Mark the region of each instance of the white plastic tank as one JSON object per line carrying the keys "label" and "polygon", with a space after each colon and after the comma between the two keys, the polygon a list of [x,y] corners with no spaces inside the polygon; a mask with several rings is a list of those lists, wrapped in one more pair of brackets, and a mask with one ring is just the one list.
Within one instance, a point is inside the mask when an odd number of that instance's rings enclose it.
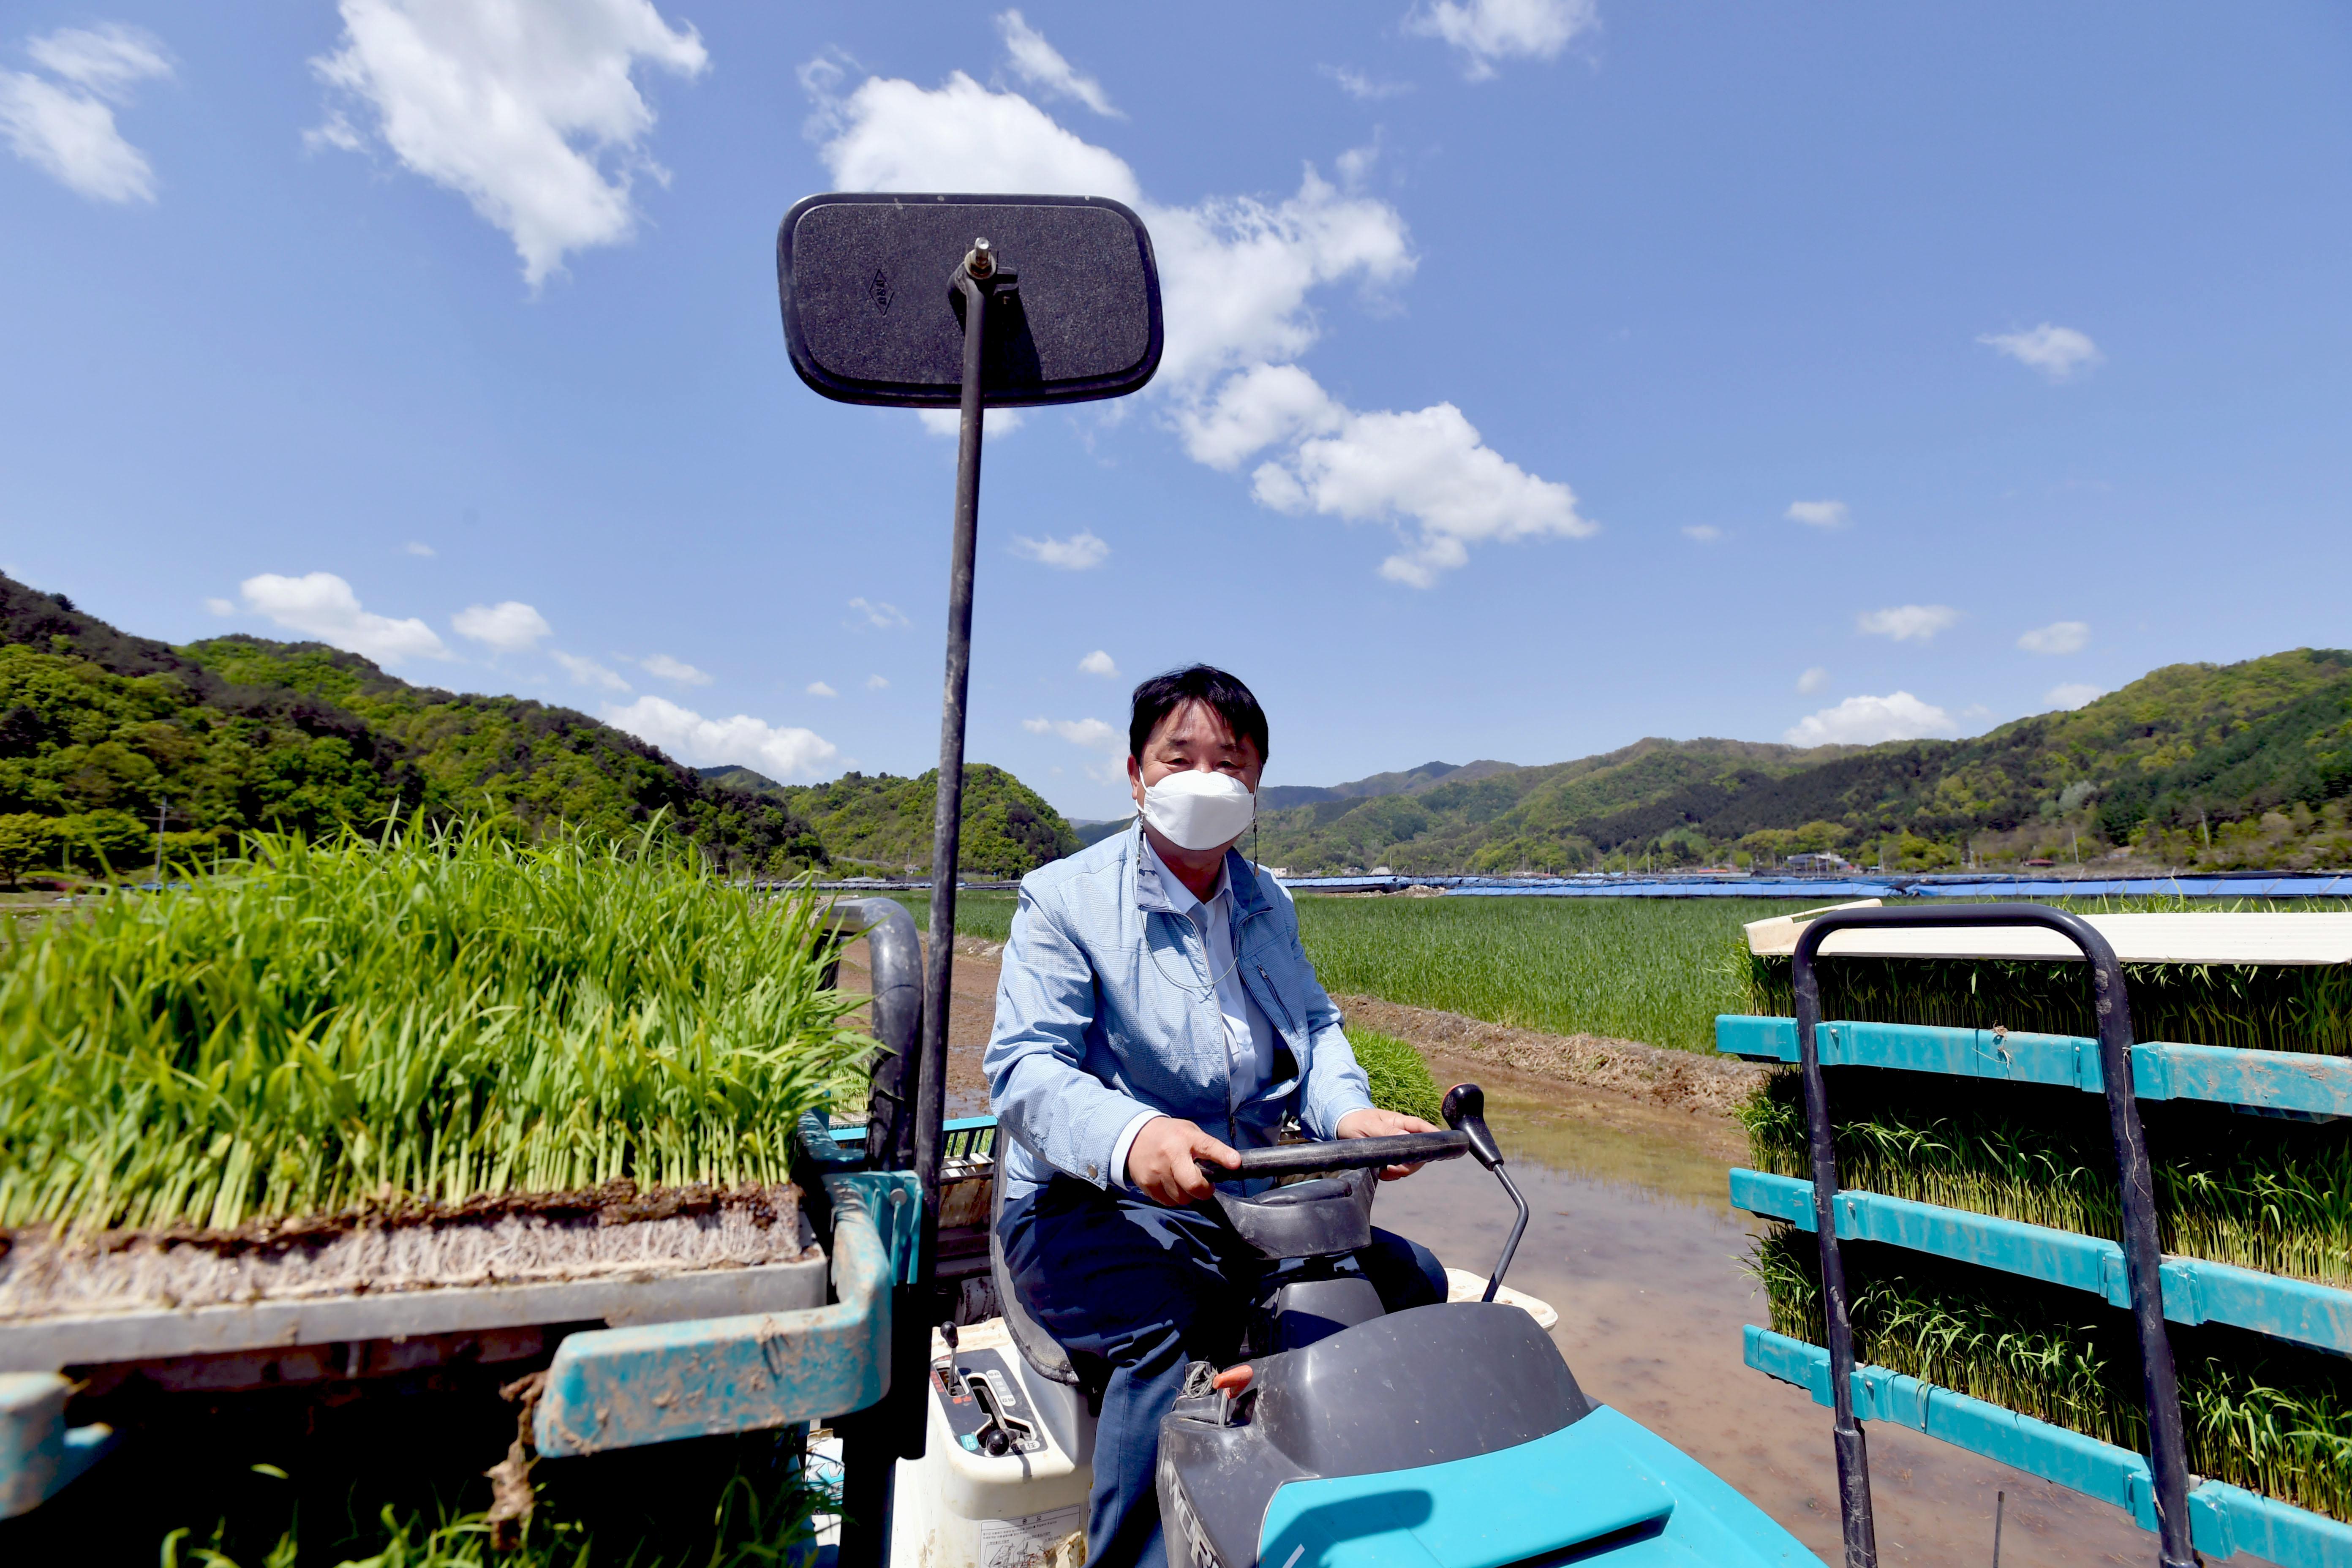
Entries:
{"label": "white plastic tank", "polygon": [[960,1330],[952,1386],[946,1373],[947,1344],[935,1334],[929,1379],[925,1458],[899,1462],[895,1478],[890,1535],[890,1568],[1082,1568],[1095,1423],[1078,1392],[1038,1376],[1022,1359],[1001,1318]]}

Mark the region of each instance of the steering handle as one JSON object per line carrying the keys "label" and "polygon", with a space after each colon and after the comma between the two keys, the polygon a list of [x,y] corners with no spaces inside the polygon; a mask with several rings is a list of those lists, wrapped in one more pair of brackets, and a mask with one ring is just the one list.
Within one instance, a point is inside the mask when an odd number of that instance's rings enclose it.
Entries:
{"label": "steering handle", "polygon": [[1309,1173],[1419,1163],[1457,1157],[1471,1151],[1471,1138],[1460,1131],[1434,1131],[1329,1142],[1276,1145],[1239,1151],[1241,1163],[1235,1170],[1204,1163],[1198,1165],[1202,1176],[1212,1182],[1229,1182]]}

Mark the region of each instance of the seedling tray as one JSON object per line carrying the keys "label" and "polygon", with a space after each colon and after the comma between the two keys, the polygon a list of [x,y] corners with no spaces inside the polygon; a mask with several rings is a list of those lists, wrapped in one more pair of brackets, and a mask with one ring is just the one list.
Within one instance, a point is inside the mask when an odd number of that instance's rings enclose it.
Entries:
{"label": "seedling tray", "polygon": [[[821,1253],[795,1262],[582,1280],[425,1289],[303,1300],[35,1318],[0,1324],[0,1372],[48,1372],[68,1367],[538,1326],[599,1321],[615,1327],[795,1310],[821,1305],[825,1300],[828,1261]],[[802,1216],[803,1245],[814,1240]]]}

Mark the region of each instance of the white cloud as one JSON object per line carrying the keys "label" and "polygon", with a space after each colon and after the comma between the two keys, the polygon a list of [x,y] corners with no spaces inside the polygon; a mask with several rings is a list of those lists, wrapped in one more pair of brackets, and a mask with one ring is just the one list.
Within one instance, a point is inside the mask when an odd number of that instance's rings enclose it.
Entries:
{"label": "white cloud", "polygon": [[540,640],[551,635],[551,626],[532,605],[516,601],[504,601],[494,606],[472,605],[453,616],[451,625],[459,635],[501,652],[528,651]]}
{"label": "white cloud", "polygon": [[1856,620],[1857,630],[1866,634],[1886,637],[1896,641],[1917,640],[1925,642],[1958,623],[1960,614],[1951,606],[1907,605],[1858,614]]}
{"label": "white cloud", "polygon": [[805,693],[810,696],[826,699],[837,698],[838,694],[836,689],[824,681],[819,680],[809,683],[805,689]]}
{"label": "white cloud", "polygon": [[1825,688],[1830,680],[1830,672],[1824,667],[1811,667],[1801,675],[1796,684],[1796,689],[1800,694],[1811,695]]}
{"label": "white cloud", "polygon": [[[935,89],[877,76],[840,95],[841,66],[820,59],[803,72],[818,106],[810,132],[838,189],[1045,192],[1110,195],[1136,206],[1150,224],[1163,278],[1166,345],[1158,383],[1190,456],[1227,472],[1270,447],[1279,448],[1254,472],[1255,498],[1274,509],[1395,523],[1408,545],[1381,567],[1391,579],[1424,586],[1465,560],[1472,542],[1592,533],[1568,486],[1529,474],[1488,447],[1458,407],[1444,402],[1415,412],[1362,412],[1345,408],[1293,363],[1320,333],[1308,300],[1316,289],[1349,280],[1376,289],[1408,279],[1416,264],[1403,218],[1388,204],[1305,169],[1296,195],[1276,203],[1251,196],[1212,197],[1187,207],[1151,203],[1124,160],[1076,136],[1019,94],[992,91],[959,71]],[[1357,155],[1341,163],[1360,176],[1368,160]]]}
{"label": "white cloud", "polygon": [[1111,550],[1106,542],[1087,530],[1066,539],[1012,537],[1012,549],[1022,557],[1061,570],[1082,571],[1099,566],[1108,560]]}
{"label": "white cloud", "polygon": [[411,556],[428,559],[436,556],[437,552],[432,546],[418,541],[409,541],[403,547],[404,552]]}
{"label": "white cloud", "polygon": [[1071,99],[1080,102],[1098,115],[1124,120],[1124,114],[1114,107],[1097,79],[1081,74],[1015,9],[1003,13],[995,18],[1013,71],[1024,81],[1051,96]]}
{"label": "white cloud", "polygon": [[641,668],[656,678],[683,686],[699,686],[710,684],[714,678],[695,667],[666,654],[657,653],[636,661]]}
{"label": "white cloud", "polygon": [[870,77],[845,97],[834,97],[830,67],[803,72],[819,104],[813,129],[825,139],[818,151],[838,189],[1071,194],[1111,196],[1139,209],[1150,229],[1163,278],[1165,341],[1160,380],[1192,390],[1233,365],[1302,353],[1318,334],[1306,298],[1314,288],[1351,279],[1381,286],[1409,278],[1414,263],[1402,218],[1387,203],[1342,192],[1307,168],[1297,195],[1272,205],[1254,197],[1212,198],[1187,208],[1150,203],[1130,166],[1110,151],[1087,142],[1019,94],[992,92],[961,71],[932,90],[901,79]]}
{"label": "white cloud", "polygon": [[634,689],[630,683],[617,672],[592,658],[572,655],[558,650],[551,650],[553,658],[568,673],[575,683],[619,692],[628,692]]}
{"label": "white cloud", "polygon": [[1286,457],[1264,463],[1254,472],[1254,494],[1261,503],[1286,512],[1315,511],[1349,521],[1391,521],[1407,539],[1407,549],[1382,561],[1381,575],[1410,586],[1430,588],[1441,572],[1465,564],[1469,543],[1520,541],[1546,536],[1580,538],[1598,532],[1598,526],[1579,514],[1570,487],[1529,474],[1491,449],[1455,406],[1445,402],[1416,412],[1346,413],[1338,431],[1302,440]]}
{"label": "white cloud", "polygon": [[1258,363],[1228,378],[1211,399],[1191,402],[1178,409],[1174,418],[1189,456],[1206,466],[1229,473],[1269,445],[1286,444],[1312,434],[1328,434],[1344,425],[1346,412],[1307,371],[1297,365]]}
{"label": "white cloud", "polygon": [[2043,655],[2064,655],[2075,653],[2086,647],[2090,639],[2090,628],[2086,623],[2079,621],[2058,621],[2048,626],[2030,630],[2021,635],[2016,646],[2025,651]]}
{"label": "white cloud", "polygon": [[1899,690],[1888,696],[1857,696],[1806,717],[1784,733],[1786,742],[1805,747],[1828,743],[1873,744],[1880,742],[1955,734],[1958,727],[1952,716],[1943,709],[1924,702],[1908,692]]}
{"label": "white cloud", "polygon": [[905,614],[888,602],[870,601],[861,596],[847,600],[849,607],[858,611],[869,626],[878,629],[888,629],[911,625]]}
{"label": "white cloud", "polygon": [[1162,271],[1166,344],[1160,374],[1179,395],[1195,393],[1223,371],[1303,354],[1320,333],[1307,300],[1313,289],[1353,279],[1371,289],[1402,284],[1417,265],[1402,216],[1385,202],[1335,187],[1308,165],[1297,194],[1273,205],[1253,197],[1213,198],[1185,209],[1144,205]]}
{"label": "white cloud", "polygon": [[173,68],[161,40],[141,28],[109,23],[96,29],[68,28],[27,41],[27,52],[41,67],[83,89],[119,100],[132,84],[148,79],[172,76]]}
{"label": "white cloud", "polygon": [[866,689],[872,691],[877,691],[887,689],[890,683],[887,678],[877,673],[869,676],[865,683]]}
{"label": "white cloud", "polygon": [[1494,77],[1498,60],[1516,57],[1552,59],[1580,33],[1599,26],[1595,0],[1431,0],[1406,16],[1405,31],[1439,38],[1464,53],[1468,79],[1480,80]]}
{"label": "white cloud", "polygon": [[1685,537],[1698,542],[1706,543],[1718,542],[1724,538],[1723,531],[1718,527],[1702,524],[1684,527],[1681,531]]}
{"label": "white cloud", "polygon": [[425,622],[415,618],[395,619],[364,610],[350,584],[338,575],[318,571],[298,578],[265,573],[245,580],[239,586],[247,608],[282,627],[386,664],[414,658],[442,659],[452,656]]}
{"label": "white cloud", "polygon": [[1787,520],[1822,529],[1835,529],[1844,527],[1848,521],[1848,507],[1843,500],[1808,500],[1792,501],[1783,515]]}
{"label": "white cloud", "polygon": [[1033,733],[1052,733],[1070,743],[1092,750],[1125,752],[1126,739],[1123,731],[1098,719],[1055,720],[1039,717],[1023,721],[1024,729]]}
{"label": "white cloud", "polygon": [[1118,678],[1119,672],[1111,656],[1105,650],[1097,649],[1084,657],[1077,664],[1078,672],[1109,678]]}
{"label": "white cloud", "polygon": [[1348,95],[1360,101],[1376,101],[1412,91],[1412,83],[1379,80],[1350,68],[1326,66],[1318,67],[1318,72],[1337,83]]}
{"label": "white cloud", "polygon": [[627,705],[606,705],[602,715],[605,721],[687,763],[700,765],[746,764],[780,780],[799,773],[814,774],[837,754],[837,747],[807,729],[774,726],[743,713],[724,719],[710,719],[664,698],[648,694]]}
{"label": "white cloud", "polygon": [[902,79],[869,77],[844,100],[830,95],[830,72],[814,68],[803,76],[819,100],[814,130],[828,137],[819,151],[838,189],[879,191],[950,190],[984,194],[1070,194],[1107,195],[1132,205],[1140,200],[1139,186],[1128,164],[1108,150],[1088,144],[1017,93],[993,93],[960,70],[935,90]]}
{"label": "white cloud", "polygon": [[2050,709],[2067,710],[2078,709],[2106,694],[2104,688],[2086,683],[2065,683],[2053,688],[2044,695],[2043,702]]}
{"label": "white cloud", "polygon": [[2028,331],[1981,334],[1976,340],[2042,374],[2053,383],[2065,381],[2081,369],[2095,367],[2105,358],[2091,338],[2077,330],[2044,322]]}
{"label": "white cloud", "polygon": [[[706,68],[709,56],[693,26],[672,29],[648,0],[504,0],[490,5],[466,0],[340,0],[345,29],[337,50],[310,62],[320,77],[373,119],[372,129],[405,168],[466,197],[478,215],[510,237],[534,289],[573,250],[628,240],[637,221],[631,188],[638,174],[662,183],[669,177],[645,151],[656,117],[631,78],[641,60],[690,79]],[[357,149],[364,140],[340,108],[310,137],[313,143]]]}
{"label": "white cloud", "polygon": [[0,69],[0,130],[15,153],[77,193],[92,199],[121,204],[155,200],[154,174],[145,156],[121,135],[110,103],[128,104],[130,87],[142,80],[173,76],[173,67],[159,39],[139,28],[111,23],[95,29],[67,28],[28,40],[27,51],[37,64],[61,80]]}
{"label": "white cloud", "polygon": [[1123,760],[1127,754],[1126,732],[1098,719],[1050,720],[1042,716],[1023,721],[1023,729],[1034,734],[1052,734],[1079,748],[1100,754],[1102,762],[1085,765],[1083,770],[1087,776],[1099,783],[1117,783],[1124,774]]}
{"label": "white cloud", "polygon": [[[931,435],[952,440],[961,437],[961,410],[927,408],[917,411],[923,428]],[[1017,432],[1025,424],[1025,411],[1015,408],[992,408],[987,410],[983,423],[984,433],[992,439]]]}
{"label": "white cloud", "polygon": [[234,616],[236,606],[229,600],[218,597],[208,597],[204,601],[205,609],[213,616],[224,617]]}

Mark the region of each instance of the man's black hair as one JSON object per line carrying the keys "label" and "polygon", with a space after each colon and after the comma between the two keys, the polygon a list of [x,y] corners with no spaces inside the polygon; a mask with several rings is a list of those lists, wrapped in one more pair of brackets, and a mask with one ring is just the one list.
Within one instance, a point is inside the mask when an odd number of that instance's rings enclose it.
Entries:
{"label": "man's black hair", "polygon": [[1255,743],[1262,763],[1268,757],[1268,731],[1265,715],[1251,690],[1236,677],[1208,665],[1198,664],[1148,679],[1134,689],[1129,733],[1130,755],[1139,761],[1154,730],[1172,712],[1188,702],[1200,701],[1219,715],[1234,739]]}

